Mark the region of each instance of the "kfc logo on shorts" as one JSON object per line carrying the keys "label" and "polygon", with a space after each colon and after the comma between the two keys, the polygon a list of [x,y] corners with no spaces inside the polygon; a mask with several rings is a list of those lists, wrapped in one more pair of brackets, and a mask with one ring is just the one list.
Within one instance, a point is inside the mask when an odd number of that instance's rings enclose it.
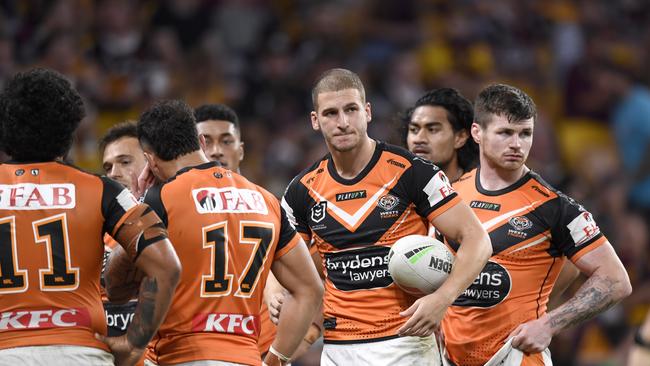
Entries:
{"label": "kfc logo on shorts", "polygon": [[320,202],[311,208],[311,220],[316,223],[320,222],[321,221],[325,218],[326,214],[327,206],[327,201],[322,201],[324,202]]}
{"label": "kfc logo on shorts", "polygon": [[36,329],[61,328],[72,327],[90,327],[91,324],[89,312],[85,309],[77,308],[69,309],[50,309],[28,310],[19,310],[2,312],[0,316],[0,332],[5,331],[10,331]]}
{"label": "kfc logo on shorts", "polygon": [[235,334],[245,336],[259,336],[260,324],[259,318],[253,315],[243,314],[215,313],[202,313],[195,316],[192,321],[192,331],[197,332],[211,332]]}
{"label": "kfc logo on shorts", "polygon": [[70,209],[75,207],[76,203],[75,186],[72,184],[44,184],[22,183],[24,184],[6,185],[0,185],[0,210],[4,209],[9,210],[31,210],[54,209]]}

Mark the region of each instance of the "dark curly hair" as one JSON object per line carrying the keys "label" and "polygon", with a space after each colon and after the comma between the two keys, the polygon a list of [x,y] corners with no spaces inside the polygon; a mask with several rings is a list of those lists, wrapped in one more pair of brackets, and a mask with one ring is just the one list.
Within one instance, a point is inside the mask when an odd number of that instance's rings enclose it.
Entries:
{"label": "dark curly hair", "polygon": [[239,119],[235,111],[228,106],[224,104],[205,104],[198,107],[194,110],[194,116],[196,120],[196,123],[199,123],[210,120],[215,120],[226,121],[232,123],[237,131],[240,131]]}
{"label": "dark curly hair", "polygon": [[144,145],[151,149],[159,158],[165,161],[171,161],[181,156],[195,151],[200,150],[199,139],[195,124],[196,124],[192,108],[184,102],[180,100],[164,100],[156,103],[141,115],[137,125],[137,130],[139,141]]}
{"label": "dark curly hair", "polygon": [[413,107],[408,109],[401,117],[402,122],[401,126],[402,136],[402,140],[406,146],[409,124],[413,113],[415,109],[421,106],[436,106],[444,108],[447,112],[447,118],[454,132],[466,130],[469,136],[467,140],[463,146],[457,150],[457,154],[460,167],[466,172],[474,168],[478,161],[478,146],[471,136],[471,126],[473,122],[474,115],[471,102],[467,99],[455,89],[451,88],[440,88],[428,91],[421,97],[417,101]]}
{"label": "dark curly hair", "polygon": [[532,118],[535,119],[537,115],[536,106],[532,99],[523,91],[515,87],[504,84],[494,84],[487,87],[480,92],[475,102],[475,119],[477,123],[484,127],[491,121],[492,115],[496,115],[505,116],[510,123],[515,123]]}
{"label": "dark curly hair", "polygon": [[0,98],[0,120],[2,124],[4,149],[15,161],[49,161],[65,155],[72,145],[74,132],[85,115],[84,107],[82,99],[78,93],[64,76],[52,70],[38,68],[29,71],[17,73],[7,83]]}

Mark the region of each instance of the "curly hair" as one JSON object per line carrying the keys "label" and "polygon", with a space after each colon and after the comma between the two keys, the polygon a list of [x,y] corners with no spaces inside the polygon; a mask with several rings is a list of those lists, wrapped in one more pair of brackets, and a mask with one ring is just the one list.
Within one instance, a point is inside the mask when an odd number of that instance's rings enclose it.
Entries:
{"label": "curly hair", "polygon": [[464,145],[456,151],[460,167],[466,172],[474,168],[478,161],[478,146],[475,141],[471,138],[471,128],[474,118],[474,114],[471,102],[467,99],[455,89],[451,88],[441,88],[428,91],[421,97],[417,101],[413,107],[408,109],[401,117],[401,129],[402,141],[406,144],[409,124],[413,113],[415,109],[421,106],[436,106],[444,108],[447,113],[447,118],[454,132],[458,132],[462,130],[466,130],[469,136]]}
{"label": "curly hair", "polygon": [[224,104],[205,104],[198,107],[194,110],[194,116],[196,120],[196,123],[199,123],[210,120],[215,120],[226,121],[232,123],[237,131],[240,131],[239,119],[235,111],[228,106]]}
{"label": "curly hair", "polygon": [[151,149],[159,158],[165,161],[171,161],[181,156],[195,151],[200,150],[199,137],[195,126],[196,122],[194,117],[193,110],[184,102],[180,100],[164,100],[156,103],[141,115],[137,125],[137,130],[139,141],[144,145]]}
{"label": "curly hair", "polygon": [[52,70],[38,68],[25,72],[16,73],[7,83],[0,98],[0,119],[2,123],[4,149],[15,161],[50,161],[65,155],[72,145],[74,132],[85,115],[84,105],[81,97],[64,76]]}

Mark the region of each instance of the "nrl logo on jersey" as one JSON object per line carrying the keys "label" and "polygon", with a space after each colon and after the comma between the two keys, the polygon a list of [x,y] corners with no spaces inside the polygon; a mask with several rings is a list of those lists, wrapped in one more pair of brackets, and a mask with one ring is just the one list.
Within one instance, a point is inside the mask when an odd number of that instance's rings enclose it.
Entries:
{"label": "nrl logo on jersey", "polygon": [[326,214],[327,207],[327,203],[326,201],[322,201],[312,207],[311,212],[311,220],[316,223],[320,222],[321,221],[325,218]]}
{"label": "nrl logo on jersey", "polygon": [[251,213],[268,214],[268,209],[263,196],[260,192],[253,190],[230,187],[220,188],[206,187],[192,190],[192,195],[198,213],[202,214],[219,213]]}
{"label": "nrl logo on jersey", "polygon": [[72,184],[43,184],[24,183],[12,185],[0,185],[0,209],[13,210],[30,210],[53,209],[70,209],[75,207],[76,203],[75,186]]}

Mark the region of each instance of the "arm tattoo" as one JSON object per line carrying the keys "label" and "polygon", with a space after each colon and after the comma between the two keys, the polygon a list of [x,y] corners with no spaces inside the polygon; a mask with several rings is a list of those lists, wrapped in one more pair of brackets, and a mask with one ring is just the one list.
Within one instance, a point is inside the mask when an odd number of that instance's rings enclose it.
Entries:
{"label": "arm tattoo", "polygon": [[599,275],[593,275],[583,284],[574,297],[561,306],[549,313],[549,323],[552,329],[562,329],[576,325],[581,323],[612,307],[618,301],[613,297],[616,290],[617,282],[610,278]]}
{"label": "arm tattoo", "polygon": [[158,291],[158,285],[155,278],[145,277],[142,282],[138,299],[138,304],[132,322],[127,331],[127,339],[135,348],[144,348],[153,336],[158,324],[155,321],[155,310],[156,305],[155,301]]}

